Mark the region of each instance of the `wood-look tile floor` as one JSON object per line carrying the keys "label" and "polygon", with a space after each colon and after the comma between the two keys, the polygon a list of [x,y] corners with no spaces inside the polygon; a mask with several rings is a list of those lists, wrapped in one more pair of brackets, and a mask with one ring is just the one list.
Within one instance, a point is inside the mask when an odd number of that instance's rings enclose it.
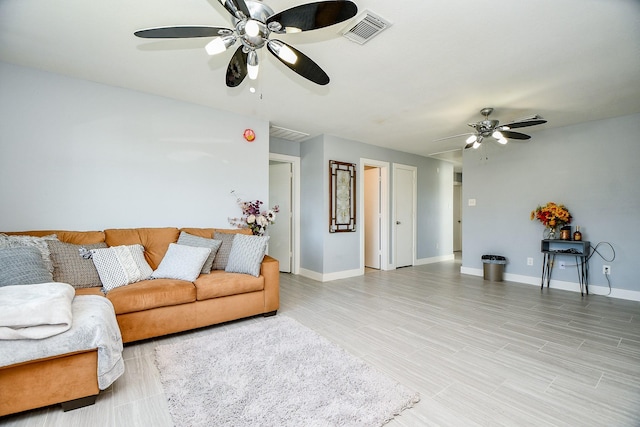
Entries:
{"label": "wood-look tile floor", "polygon": [[[387,425],[393,426],[640,426],[640,303],[592,295],[583,298],[577,293],[506,282],[489,282],[477,277],[460,275],[458,260],[385,272],[368,269],[364,276],[324,283],[289,274],[281,274],[281,314],[289,316],[345,348],[408,387],[420,392],[422,401]],[[56,406],[0,418],[0,426],[172,426],[153,356],[155,345],[209,333],[211,328],[189,332],[129,345],[125,347],[126,373],[111,388],[100,394],[96,405],[65,413]],[[259,317],[216,327],[228,328],[263,319]]]}

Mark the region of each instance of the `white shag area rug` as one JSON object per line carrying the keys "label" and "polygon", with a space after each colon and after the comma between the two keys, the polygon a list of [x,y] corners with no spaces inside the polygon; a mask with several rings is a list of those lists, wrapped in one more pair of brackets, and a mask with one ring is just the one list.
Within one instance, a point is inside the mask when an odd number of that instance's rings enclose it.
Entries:
{"label": "white shag area rug", "polygon": [[209,335],[186,340],[177,344],[161,345],[156,348],[156,361],[172,418],[176,426],[305,426],[381,426],[419,400],[419,394],[408,389],[291,318],[279,315],[245,325],[215,330]]}

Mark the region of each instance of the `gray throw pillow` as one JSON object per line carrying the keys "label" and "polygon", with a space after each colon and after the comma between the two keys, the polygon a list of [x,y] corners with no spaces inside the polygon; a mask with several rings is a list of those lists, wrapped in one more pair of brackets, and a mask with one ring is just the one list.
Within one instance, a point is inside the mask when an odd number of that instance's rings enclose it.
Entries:
{"label": "gray throw pillow", "polygon": [[214,259],[222,243],[222,241],[192,235],[182,231],[179,236],[177,244],[198,247],[203,247],[211,249],[210,254],[202,267],[201,272],[203,274],[207,274],[211,272]]}
{"label": "gray throw pillow", "polygon": [[0,232],[0,248],[13,247],[23,247],[25,246],[34,247],[40,251],[44,263],[47,269],[51,273],[53,273],[53,264],[50,259],[50,254],[47,242],[49,240],[57,240],[57,236],[54,234],[41,237],[37,237],[26,235],[8,235]]}
{"label": "gray throw pillow", "polygon": [[227,265],[225,271],[229,272],[249,274],[258,277],[260,274],[261,263],[265,255],[269,236],[259,236],[238,234],[234,240],[232,246]]}
{"label": "gray throw pillow", "polygon": [[234,233],[220,233],[217,232],[213,234],[215,240],[221,240],[222,243],[216,255],[212,266],[212,270],[225,270],[229,257],[229,256],[234,239],[238,234]]}
{"label": "gray throw pillow", "polygon": [[44,263],[40,252],[36,247],[23,246],[0,249],[0,286],[25,285],[53,282],[53,278]]}
{"label": "gray throw pillow", "polygon": [[98,287],[102,286],[97,270],[91,258],[86,258],[82,256],[81,251],[83,249],[89,250],[93,249],[106,248],[106,243],[79,245],[57,241],[58,240],[48,240],[47,244],[49,248],[54,268],[53,275],[53,281],[67,283],[76,288]]}

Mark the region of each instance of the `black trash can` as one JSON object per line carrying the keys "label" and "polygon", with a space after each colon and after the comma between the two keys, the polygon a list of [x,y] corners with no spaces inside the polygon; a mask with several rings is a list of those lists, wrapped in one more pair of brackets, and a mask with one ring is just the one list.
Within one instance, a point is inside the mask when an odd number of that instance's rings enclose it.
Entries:
{"label": "black trash can", "polygon": [[504,264],[506,264],[506,259],[504,256],[494,255],[482,255],[483,269],[483,274],[484,280],[494,281],[498,282],[503,281]]}

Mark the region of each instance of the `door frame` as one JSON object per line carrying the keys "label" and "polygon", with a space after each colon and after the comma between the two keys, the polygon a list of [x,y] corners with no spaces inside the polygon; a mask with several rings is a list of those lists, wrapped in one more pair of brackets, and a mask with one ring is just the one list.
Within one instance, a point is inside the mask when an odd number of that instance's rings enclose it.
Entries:
{"label": "door frame", "polygon": [[292,220],[293,224],[292,231],[292,274],[299,274],[300,266],[300,158],[295,156],[286,155],[274,153],[269,153],[269,160],[286,163],[290,163],[292,166],[293,179],[292,198],[292,205],[293,213]]}
{"label": "door frame", "polygon": [[[385,162],[371,159],[360,158],[358,175],[363,178],[358,180],[358,194],[360,194],[358,205],[358,209],[359,213],[358,218],[359,224],[364,224],[364,176],[365,166],[376,167],[380,169],[380,177],[381,181],[380,190],[381,218],[380,240],[381,260],[380,270],[389,270],[393,269],[389,261],[389,178],[389,162]],[[363,225],[360,229],[360,270],[364,275],[365,265],[365,231]]]}
{"label": "door frame", "polygon": [[[412,197],[413,201],[412,214],[412,227],[413,231],[412,236],[412,265],[416,266],[417,222],[417,167],[396,163],[392,163],[393,180],[392,219],[390,224],[395,225],[396,221],[397,193],[398,194],[396,186],[397,184],[396,173],[398,169],[402,169],[412,172]],[[392,268],[395,269],[397,264],[396,261],[397,248],[395,227],[392,227]]]}

